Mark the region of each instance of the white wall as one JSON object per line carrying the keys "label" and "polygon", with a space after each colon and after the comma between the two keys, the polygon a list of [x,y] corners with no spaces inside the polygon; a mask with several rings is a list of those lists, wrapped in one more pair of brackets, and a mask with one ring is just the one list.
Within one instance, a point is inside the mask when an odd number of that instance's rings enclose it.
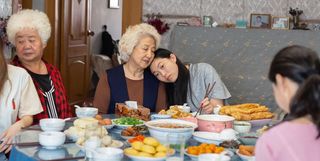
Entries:
{"label": "white wall", "polygon": [[91,30],[95,32],[95,34],[91,39],[92,48],[91,49],[91,54],[99,54],[100,49],[101,45],[101,36],[102,28],[103,24],[108,26],[108,31],[111,35],[114,40],[120,39],[121,35],[122,27],[122,0],[119,0],[119,9],[112,9],[108,8],[108,0],[92,0],[92,4],[91,23]]}

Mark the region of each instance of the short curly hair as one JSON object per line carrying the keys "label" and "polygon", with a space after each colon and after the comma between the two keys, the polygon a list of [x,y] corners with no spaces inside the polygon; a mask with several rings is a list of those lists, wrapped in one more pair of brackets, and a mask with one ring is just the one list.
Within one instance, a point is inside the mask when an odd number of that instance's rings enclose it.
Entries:
{"label": "short curly hair", "polygon": [[119,47],[120,59],[124,61],[125,62],[127,62],[129,58],[132,53],[133,49],[139,42],[142,37],[147,35],[153,37],[156,43],[156,49],[158,48],[160,43],[161,37],[157,30],[151,25],[145,23],[141,23],[133,26],[129,26],[128,28],[121,38],[119,42]]}
{"label": "short curly hair", "polygon": [[6,29],[8,37],[8,39],[14,46],[15,44],[15,39],[16,33],[20,31],[25,28],[29,28],[37,30],[39,34],[43,44],[46,44],[51,34],[51,26],[47,15],[41,11],[28,9],[24,9],[15,14],[14,14],[9,18]]}

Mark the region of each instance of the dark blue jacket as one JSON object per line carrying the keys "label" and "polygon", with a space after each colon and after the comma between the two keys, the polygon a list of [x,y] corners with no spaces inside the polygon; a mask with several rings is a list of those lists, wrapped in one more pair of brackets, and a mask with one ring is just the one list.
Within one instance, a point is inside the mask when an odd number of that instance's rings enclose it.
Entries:
{"label": "dark blue jacket", "polygon": [[[124,102],[129,100],[127,85],[123,67],[123,65],[121,65],[114,68],[107,70],[107,75],[110,88],[110,102],[108,112],[108,114],[114,114],[115,112],[115,104],[118,103],[124,103]],[[145,70],[144,70],[143,91],[143,106],[149,108],[151,112],[155,112],[156,110],[157,95],[158,95],[159,82],[153,74],[147,69]],[[136,100],[131,100],[134,101]]]}

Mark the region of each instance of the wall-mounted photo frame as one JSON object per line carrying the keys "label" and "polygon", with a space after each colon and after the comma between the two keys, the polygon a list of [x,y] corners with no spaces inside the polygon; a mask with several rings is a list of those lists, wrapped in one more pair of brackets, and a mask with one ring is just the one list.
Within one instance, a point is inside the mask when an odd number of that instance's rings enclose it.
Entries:
{"label": "wall-mounted photo frame", "polygon": [[289,29],[290,25],[289,17],[283,17],[273,16],[272,19],[272,24],[271,28],[274,29]]}
{"label": "wall-mounted photo frame", "polygon": [[119,0],[108,0],[108,8],[114,9],[118,9],[119,7]]}
{"label": "wall-mounted photo frame", "polygon": [[255,13],[250,15],[250,28],[270,28],[271,24],[271,15],[269,14],[257,14]]}

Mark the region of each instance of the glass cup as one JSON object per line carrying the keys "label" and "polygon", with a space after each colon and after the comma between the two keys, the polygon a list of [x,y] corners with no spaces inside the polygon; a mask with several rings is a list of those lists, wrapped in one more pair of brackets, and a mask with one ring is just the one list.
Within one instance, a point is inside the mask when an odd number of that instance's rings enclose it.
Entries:
{"label": "glass cup", "polygon": [[93,151],[97,148],[101,146],[101,136],[102,131],[101,130],[101,126],[95,126],[87,125],[85,129],[85,141],[84,146],[86,153],[86,157],[91,158],[92,158]]}
{"label": "glass cup", "polygon": [[167,149],[167,154],[166,161],[183,161],[184,159],[185,143],[185,139],[184,135],[175,133],[174,134],[168,133],[166,137],[166,146],[168,150]]}

